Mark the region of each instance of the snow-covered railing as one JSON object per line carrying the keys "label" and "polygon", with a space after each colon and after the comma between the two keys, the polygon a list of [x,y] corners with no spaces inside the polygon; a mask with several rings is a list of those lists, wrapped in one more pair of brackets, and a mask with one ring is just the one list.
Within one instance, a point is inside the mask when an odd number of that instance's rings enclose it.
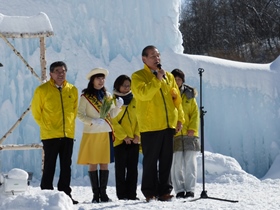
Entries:
{"label": "snow-covered railing", "polygon": [[34,144],[14,144],[0,145],[0,151],[5,150],[28,150],[41,149],[42,151],[42,162],[41,169],[43,172],[44,164],[44,155],[45,155],[42,144],[32,143]]}
{"label": "snow-covered railing", "polygon": [[[7,16],[0,13],[0,36],[13,51],[24,63],[34,76],[42,82],[46,80],[47,76],[46,75],[46,71],[45,48],[45,37],[53,36],[54,35],[52,26],[48,17],[45,13],[41,12],[35,16]],[[40,42],[40,52],[41,74],[41,79],[33,69],[23,57],[9,41],[8,38],[39,38]]]}
{"label": "snow-covered railing", "polygon": [[37,149],[41,149],[44,147],[40,144],[31,144],[21,145],[10,144],[6,145],[0,145],[0,150],[22,150]]}
{"label": "snow-covered railing", "polygon": [[[45,37],[49,37],[54,35],[52,26],[50,21],[48,17],[45,13],[41,12],[37,15],[33,16],[7,16],[0,13],[0,36],[13,51],[23,62],[26,66],[37,79],[41,82],[45,82],[47,78],[46,73],[46,65],[45,54],[46,48],[45,41]],[[10,42],[8,38],[39,38],[40,44],[40,53],[41,75],[41,79],[34,70],[23,57]],[[30,109],[30,105],[27,109],[20,117],[17,121],[0,140],[0,150],[23,150],[38,149],[42,149],[42,163],[43,165],[44,153],[43,148],[41,144],[17,145],[3,145],[3,142],[13,131],[22,120],[23,118]],[[9,66],[6,63],[5,66]]]}
{"label": "snow-covered railing", "polygon": [[47,37],[52,36],[54,35],[52,26],[48,17],[45,13],[41,12],[37,15],[33,16],[7,16],[0,13],[0,34],[7,38],[30,38]]}

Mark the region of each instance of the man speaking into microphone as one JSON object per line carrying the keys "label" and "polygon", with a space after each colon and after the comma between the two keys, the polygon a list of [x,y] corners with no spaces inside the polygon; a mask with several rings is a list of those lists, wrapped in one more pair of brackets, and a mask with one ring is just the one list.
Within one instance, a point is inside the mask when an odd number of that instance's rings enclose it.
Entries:
{"label": "man speaking into microphone", "polygon": [[169,201],[174,197],[170,194],[172,190],[172,186],[170,182],[170,171],[172,163],[173,149],[173,138],[174,134],[182,129],[182,123],[184,123],[184,115],[181,103],[181,98],[179,90],[173,75],[161,68],[161,62],[159,50],[154,46],[150,45],[143,49],[142,54],[142,60],[144,64],[144,68],[133,73],[132,76],[131,88],[136,101],[136,113],[140,132],[143,155],[143,169],[141,190],[146,199],[147,203],[152,200]]}

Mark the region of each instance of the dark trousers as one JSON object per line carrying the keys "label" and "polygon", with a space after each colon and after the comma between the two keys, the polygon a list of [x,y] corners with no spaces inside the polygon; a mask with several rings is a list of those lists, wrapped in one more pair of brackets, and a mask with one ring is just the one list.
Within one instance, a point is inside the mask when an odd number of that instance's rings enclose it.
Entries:
{"label": "dark trousers", "polygon": [[173,141],[174,129],[164,129],[166,130],[159,131],[147,132],[141,133],[141,140],[143,155],[143,170],[141,190],[145,197],[156,196],[161,196],[165,194],[169,194],[173,189],[171,184],[170,177],[170,172],[172,163],[173,153]]}
{"label": "dark trousers", "polygon": [[54,177],[57,158],[59,155],[60,165],[60,173],[57,187],[59,191],[63,191],[70,196],[71,192],[70,184],[71,178],[71,169],[73,145],[73,139],[67,138],[56,138],[54,139],[42,140],[45,157],[44,158],[44,162],[43,173],[41,181],[41,189],[48,189],[53,190],[53,181]]}
{"label": "dark trousers", "polygon": [[136,197],[137,184],[138,176],[138,166],[139,148],[139,144],[128,144],[122,143],[124,144],[119,145],[114,148],[115,162],[115,169],[116,189],[117,197],[120,199],[135,199]]}

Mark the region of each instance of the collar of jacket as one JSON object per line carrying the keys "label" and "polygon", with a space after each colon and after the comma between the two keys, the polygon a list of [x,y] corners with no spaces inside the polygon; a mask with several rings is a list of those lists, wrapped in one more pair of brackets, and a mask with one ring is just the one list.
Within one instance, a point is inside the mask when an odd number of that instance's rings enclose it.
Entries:
{"label": "collar of jacket", "polygon": [[122,93],[114,89],[113,91],[113,95],[114,94],[118,96],[126,96],[132,93],[131,89],[130,91],[126,93]]}
{"label": "collar of jacket", "polygon": [[192,87],[185,84],[183,84],[180,88],[181,95],[184,94],[185,94],[188,99],[191,99],[196,97],[197,96],[197,92],[195,88]]}
{"label": "collar of jacket", "polygon": [[154,70],[150,69],[145,63],[144,66],[144,70],[151,73],[152,75]]}
{"label": "collar of jacket", "polygon": [[131,101],[133,97],[132,91],[131,90],[127,93],[124,94],[119,92],[115,90],[113,92],[116,98],[121,97],[124,101],[124,105],[128,105]]}
{"label": "collar of jacket", "polygon": [[[51,78],[50,77],[50,81],[49,79],[51,85],[55,87],[56,87],[55,81]],[[65,87],[67,82],[65,79],[62,85],[62,87]]]}

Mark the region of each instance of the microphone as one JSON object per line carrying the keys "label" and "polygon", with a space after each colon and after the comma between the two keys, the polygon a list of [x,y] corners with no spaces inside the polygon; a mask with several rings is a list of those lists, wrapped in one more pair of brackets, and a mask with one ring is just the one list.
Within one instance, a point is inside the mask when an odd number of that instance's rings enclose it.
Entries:
{"label": "microphone", "polygon": [[[160,70],[162,65],[160,63],[159,62],[157,65],[157,66]],[[163,77],[166,81],[166,76],[164,75],[163,76]]]}
{"label": "microphone", "polygon": [[160,63],[159,62],[157,65],[157,66],[160,70],[162,65]]}

